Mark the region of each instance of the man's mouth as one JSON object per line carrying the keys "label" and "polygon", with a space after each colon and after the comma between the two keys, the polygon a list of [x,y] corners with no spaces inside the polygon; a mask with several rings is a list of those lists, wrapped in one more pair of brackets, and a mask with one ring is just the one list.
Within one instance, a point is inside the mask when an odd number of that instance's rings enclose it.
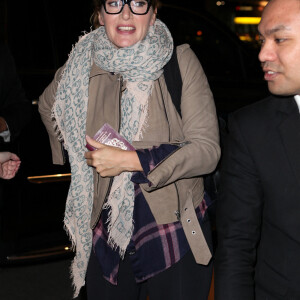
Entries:
{"label": "man's mouth", "polygon": [[277,77],[278,73],[278,72],[273,71],[269,70],[264,70],[265,76],[264,74],[264,79],[267,81],[273,80]]}

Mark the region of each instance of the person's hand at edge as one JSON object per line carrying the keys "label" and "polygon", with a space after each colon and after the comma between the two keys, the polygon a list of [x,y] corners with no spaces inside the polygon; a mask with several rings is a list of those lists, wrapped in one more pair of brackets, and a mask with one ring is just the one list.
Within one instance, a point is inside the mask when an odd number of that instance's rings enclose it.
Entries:
{"label": "person's hand at edge", "polygon": [[16,174],[19,168],[21,163],[20,159],[16,154],[9,152],[0,152],[0,178],[5,179],[9,179],[13,178]]}

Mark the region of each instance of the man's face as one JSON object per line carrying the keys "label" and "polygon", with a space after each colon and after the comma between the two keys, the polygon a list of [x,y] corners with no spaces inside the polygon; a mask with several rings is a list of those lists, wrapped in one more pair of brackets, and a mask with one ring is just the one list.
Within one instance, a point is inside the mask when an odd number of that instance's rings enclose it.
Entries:
{"label": "man's face", "polygon": [[261,61],[265,79],[268,83],[268,87],[271,93],[278,95],[291,95],[300,94],[300,1],[296,0],[272,0],[264,10],[261,21],[258,28],[262,45],[259,55],[259,60]]}

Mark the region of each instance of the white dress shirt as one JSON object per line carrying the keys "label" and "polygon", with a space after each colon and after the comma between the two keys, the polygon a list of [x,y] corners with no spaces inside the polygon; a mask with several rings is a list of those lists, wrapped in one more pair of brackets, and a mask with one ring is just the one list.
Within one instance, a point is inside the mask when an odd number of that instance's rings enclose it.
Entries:
{"label": "white dress shirt", "polygon": [[299,113],[300,111],[300,96],[299,95],[295,95],[294,97],[299,109]]}

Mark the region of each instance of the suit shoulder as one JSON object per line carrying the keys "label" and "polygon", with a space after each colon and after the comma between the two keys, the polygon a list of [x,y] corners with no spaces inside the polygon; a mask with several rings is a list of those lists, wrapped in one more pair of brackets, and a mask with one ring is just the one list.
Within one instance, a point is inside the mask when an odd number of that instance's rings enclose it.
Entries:
{"label": "suit shoulder", "polygon": [[272,119],[272,116],[280,105],[281,102],[283,101],[282,98],[276,97],[272,95],[268,97],[261,100],[250,105],[248,105],[230,114],[229,118],[233,118],[239,122],[244,123],[256,123],[263,122],[265,123],[268,119]]}

